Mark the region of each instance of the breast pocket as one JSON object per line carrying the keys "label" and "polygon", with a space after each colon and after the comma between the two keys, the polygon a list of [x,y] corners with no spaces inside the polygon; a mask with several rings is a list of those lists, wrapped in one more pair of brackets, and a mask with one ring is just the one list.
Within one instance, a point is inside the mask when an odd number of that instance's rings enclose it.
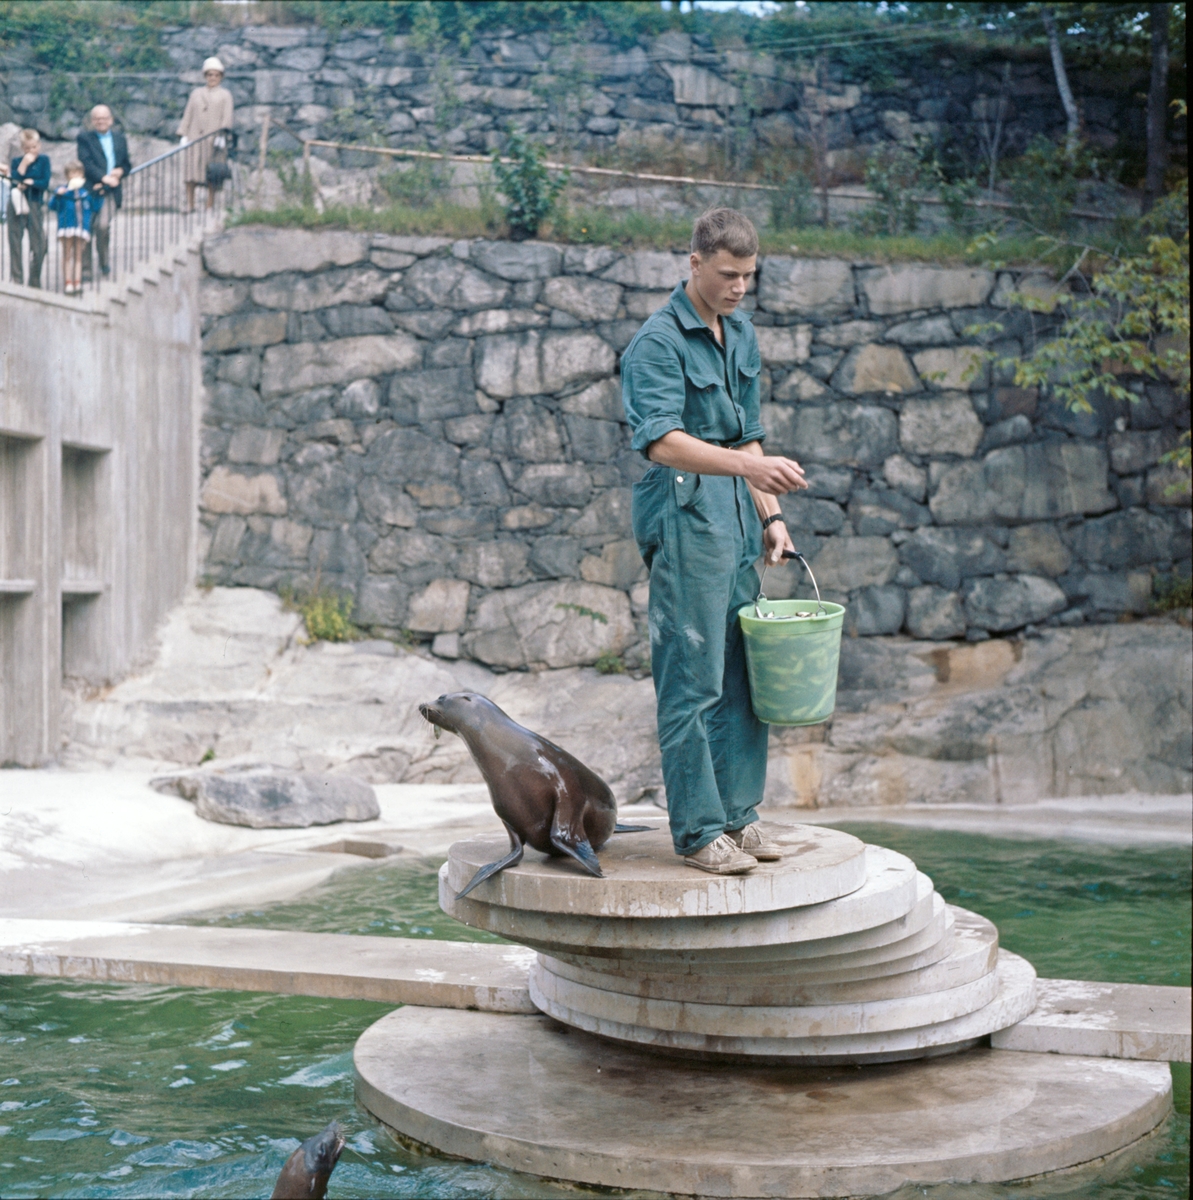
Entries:
{"label": "breast pocket", "polygon": [[686,380],[686,400],[685,429],[696,437],[719,440],[727,436],[723,428],[726,413],[732,411],[722,378],[712,370],[701,366],[689,370]]}

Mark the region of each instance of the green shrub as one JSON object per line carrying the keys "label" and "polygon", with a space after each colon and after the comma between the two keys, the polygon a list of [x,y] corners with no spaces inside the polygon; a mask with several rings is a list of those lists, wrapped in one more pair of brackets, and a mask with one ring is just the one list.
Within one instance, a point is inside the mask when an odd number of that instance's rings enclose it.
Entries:
{"label": "green shrub", "polygon": [[517,241],[534,237],[555,206],[559,195],[568,181],[568,171],[561,172],[553,180],[543,162],[546,152],[544,147],[531,141],[526,135],[511,127],[504,150],[505,157],[512,159],[511,163],[502,163],[500,153],[495,152],[492,160],[498,191],[506,197],[504,211],[511,239]]}
{"label": "green shrub", "polygon": [[625,674],[625,665],[621,657],[611,650],[605,650],[597,659],[594,666],[598,673],[604,675]]}
{"label": "green shrub", "polygon": [[927,184],[928,168],[914,149],[901,144],[884,147],[871,156],[867,164],[865,176],[866,186],[876,195],[876,203],[858,218],[857,224],[860,232],[872,234],[886,234],[890,236],[914,234],[918,222],[919,204],[915,193]]}
{"label": "green shrub", "polygon": [[362,631],[349,620],[355,603],[352,596],[321,588],[317,582],[311,590],[297,593],[287,588],[280,589],[280,594],[286,607],[299,613],[303,618],[308,634],[307,645],[318,641],[343,642],[358,640],[363,636]]}
{"label": "green shrub", "polygon": [[1172,575],[1170,576],[1156,576],[1152,609],[1156,612],[1164,612],[1193,607],[1193,577]]}
{"label": "green shrub", "polygon": [[1072,219],[1069,214],[1076,200],[1081,180],[1097,173],[1097,160],[1087,146],[1082,146],[1070,157],[1062,146],[1039,134],[1028,146],[1024,153],[1007,167],[1006,178],[1013,207],[1012,215],[1030,228],[1049,235],[1063,235],[1072,229]]}

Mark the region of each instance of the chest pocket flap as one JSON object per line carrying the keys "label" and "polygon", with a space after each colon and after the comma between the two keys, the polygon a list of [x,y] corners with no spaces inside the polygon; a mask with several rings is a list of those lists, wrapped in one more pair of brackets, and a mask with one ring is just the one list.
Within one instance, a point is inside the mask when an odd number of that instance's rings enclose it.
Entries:
{"label": "chest pocket flap", "polygon": [[707,392],[715,388],[724,386],[723,376],[710,367],[703,364],[699,364],[688,367],[687,378],[690,386],[698,391]]}
{"label": "chest pocket flap", "polygon": [[752,379],[760,374],[761,363],[739,362],[737,368],[740,374]]}

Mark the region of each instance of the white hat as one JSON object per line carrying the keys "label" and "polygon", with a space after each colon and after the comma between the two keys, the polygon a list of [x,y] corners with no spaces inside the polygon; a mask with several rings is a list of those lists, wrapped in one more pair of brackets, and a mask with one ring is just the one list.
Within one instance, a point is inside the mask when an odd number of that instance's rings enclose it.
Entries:
{"label": "white hat", "polygon": [[202,73],[205,74],[210,71],[218,71],[221,75],[225,73],[225,69],[222,63],[218,57],[213,56],[206,59],[203,64]]}

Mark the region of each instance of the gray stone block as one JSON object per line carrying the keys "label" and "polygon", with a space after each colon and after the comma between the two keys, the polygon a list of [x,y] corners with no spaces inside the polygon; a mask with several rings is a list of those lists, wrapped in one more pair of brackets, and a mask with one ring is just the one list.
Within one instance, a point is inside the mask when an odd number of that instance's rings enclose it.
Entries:
{"label": "gray stone block", "polygon": [[1028,624],[1036,624],[1069,606],[1065,593],[1052,581],[1039,576],[1021,575],[1005,579],[983,578],[968,582],[962,592],[965,613],[969,625],[982,630],[997,632],[1021,628]]}
{"label": "gray stone block", "polygon": [[488,444],[496,417],[489,413],[475,413],[468,416],[444,420],[444,435],[450,441],[461,446],[484,446]]}
{"label": "gray stone block", "polygon": [[285,273],[251,285],[252,302],[264,308],[307,313],[343,304],[368,305],[381,302],[390,287],[390,277],[372,266],[364,266],[325,271],[312,275]]}
{"label": "gray stone block", "polygon": [[831,398],[829,390],[812,375],[802,370],[797,369],[789,372],[772,393],[774,399],[780,401],[788,401],[805,402]]}
{"label": "gray stone block", "polygon": [[381,406],[381,389],[374,379],[360,379],[352,382],[344,389],[336,403],[336,411],[347,418],[355,420],[373,419],[377,417]]}
{"label": "gray stone block", "polygon": [[614,422],[569,415],[564,415],[563,420],[573,457],[584,462],[605,462],[612,458],[623,443],[622,425]]}
{"label": "gray stone block", "polygon": [[797,455],[800,463],[813,462],[869,468],[876,468],[897,449],[897,422],[895,414],[884,408],[841,402],[828,407],[802,406],[796,409],[791,441],[768,446],[771,453],[787,451]]}
{"label": "gray stone block", "polygon": [[454,546],[444,538],[421,530],[403,530],[394,532],[376,544],[369,555],[369,564],[373,571],[379,573],[392,573],[401,572],[404,577],[408,576],[410,569],[432,568],[437,576],[453,569],[458,554]]}
{"label": "gray stone block", "polygon": [[405,626],[414,632],[435,633],[456,632],[462,628],[466,619],[470,590],[470,586],[467,581],[445,578],[440,578],[431,581],[423,590],[410,599],[409,612]]}
{"label": "gray stone block", "polygon": [[575,333],[529,331],[524,334],[488,337],[480,339],[477,372],[477,384],[489,395],[500,398],[554,393],[578,382],[612,374],[615,364],[614,352],[607,342],[591,333]]}
{"label": "gray stone block", "polygon": [[203,353],[220,353],[242,347],[264,346],[278,343],[286,340],[287,316],[285,312],[242,312],[219,318],[208,329],[201,340]]}
{"label": "gray stone block", "polygon": [[550,279],[543,290],[542,301],[553,308],[561,310],[582,321],[600,321],[614,319],[621,302],[623,289],[619,284],[575,276],[566,275]]}
{"label": "gray stone block", "polygon": [[883,326],[881,322],[865,320],[856,320],[821,326],[814,329],[814,339],[816,347],[850,348],[858,344],[880,340],[883,335]]}
{"label": "gray stone block", "polygon": [[883,488],[860,488],[853,492],[849,505],[849,515],[856,533],[863,536],[885,536],[897,530],[907,530],[931,523],[931,516],[928,509],[895,490]]}
{"label": "gray stone block", "polygon": [[856,346],[848,352],[832,376],[832,385],[835,390],[850,395],[861,395],[871,393],[885,393],[902,394],[919,392],[923,388],[903,349],[895,346],[866,344]]}
{"label": "gray stone block", "polygon": [[985,430],[968,397],[960,393],[927,399],[912,399],[904,403],[899,418],[899,442],[905,451],[924,456],[953,455],[968,457],[973,454],[982,440]]}
{"label": "gray stone block", "polygon": [[459,476],[461,490],[465,500],[471,504],[495,506],[505,506],[511,501],[503,474],[496,463],[488,461],[477,461],[466,459],[460,463]]}
{"label": "gray stone block", "polygon": [[[848,500],[852,490],[854,479],[854,471],[815,463],[804,464],[805,478],[808,484],[807,495],[817,497],[821,497],[834,500],[840,504]],[[775,452],[773,446],[769,452]]]}
{"label": "gray stone block", "polygon": [[606,542],[599,555],[592,555],[583,559],[580,564],[581,577],[590,582],[627,590],[647,576],[647,572],[636,544],[632,538]]}
{"label": "gray stone block", "polygon": [[364,472],[378,476],[381,480],[405,483],[419,481],[452,482],[456,477],[460,454],[457,448],[439,438],[430,437],[418,430],[401,426],[383,433],[371,443],[364,457]]}
{"label": "gray stone block", "polygon": [[205,423],[214,425],[226,422],[237,424],[267,424],[268,414],[257,391],[224,382],[217,382],[212,386],[204,389],[205,400],[203,418]]}
{"label": "gray stone block", "polygon": [[981,450],[985,452],[1005,446],[1025,442],[1033,436],[1033,426],[1025,415],[1016,415],[991,425],[986,431],[981,444]]}
{"label": "gray stone block", "polygon": [[637,250],[625,255],[600,273],[599,278],[633,288],[651,290],[672,290],[677,284],[686,280],[690,274],[688,254],[648,250]]}
{"label": "gray stone block", "polygon": [[945,345],[957,341],[949,316],[934,316],[900,323],[886,330],[884,335],[885,339],[906,346],[930,346]]}
{"label": "gray stone block", "polygon": [[467,366],[447,369],[411,372],[394,375],[390,387],[390,403],[414,403],[419,424],[476,413],[476,391],[471,371]]}
{"label": "gray stone block", "polygon": [[607,247],[583,245],[574,245],[564,248],[563,271],[568,274],[593,274],[605,269],[621,257],[621,253]]}
{"label": "gray stone block", "polygon": [[529,241],[520,243],[478,241],[471,244],[470,260],[484,270],[505,280],[518,281],[548,279],[560,273],[563,257],[562,248],[552,244]]}
{"label": "gray stone block", "polygon": [[578,574],[583,545],[577,538],[557,535],[549,535],[535,539],[531,552],[530,561],[532,567],[541,575],[553,578],[575,578]]}
{"label": "gray stone block", "polygon": [[1134,508],[1084,522],[1070,535],[1074,553],[1080,561],[1118,568],[1144,565],[1176,558],[1174,550],[1177,535],[1169,522],[1162,517],[1139,508]]}
{"label": "gray stone block", "polygon": [[355,379],[409,370],[421,364],[422,354],[420,345],[406,333],[394,333],[387,336],[353,337],[329,342],[271,346],[265,351],[261,389],[264,396],[305,390],[324,384],[346,383]]}
{"label": "gray stone block", "polygon": [[308,553],[308,563],[311,574],[325,577],[338,577],[346,581],[357,581],[366,575],[367,568],[365,555],[351,533],[346,528],[332,529],[316,529],[312,537]]}
{"label": "gray stone block", "polygon": [[401,485],[368,476],[359,483],[357,493],[361,508],[367,517],[380,525],[413,528],[417,523],[418,517],[414,503]]}
{"label": "gray stone block", "polygon": [[923,502],[927,493],[927,472],[914,464],[901,454],[896,454],[886,459],[883,465],[883,475],[886,482],[916,502]]}
{"label": "gray stone block", "polygon": [[[490,309],[469,314],[459,319],[453,330],[458,336],[470,338],[486,334],[517,332],[532,328],[541,328],[549,323],[546,314],[527,309]],[[443,314],[446,319],[445,329],[455,314]],[[423,336],[440,336],[436,334]]]}
{"label": "gray stone block", "polygon": [[357,592],[357,599],[352,615],[353,621],[362,626],[379,626],[387,628],[401,628],[406,625],[408,601],[410,588],[399,579],[376,576],[368,576],[362,580]]}
{"label": "gray stone block", "polygon": [[958,594],[930,586],[916,588],[909,593],[906,614],[906,626],[912,637],[928,640],[944,640],[964,636],[966,629],[966,617]]}
{"label": "gray stone block", "polygon": [[855,305],[853,273],[849,262],[827,259],[798,259],[768,255],[761,261],[758,278],[758,303],[763,310],[776,313],[793,314],[823,318],[850,311]]}
{"label": "gray stone block", "polygon": [[496,593],[481,601],[464,641],[467,654],[492,666],[538,669],[590,665],[605,652],[621,653],[636,637],[627,595],[622,591],[586,582],[545,582]]}
{"label": "gray stone block", "polygon": [[522,462],[558,463],[563,457],[562,443],[554,415],[549,411],[528,398],[517,398],[506,403],[503,413],[495,421],[490,441],[493,454],[503,461],[511,463]]}
{"label": "gray stone block", "polygon": [[994,276],[990,271],[979,268],[948,268],[914,264],[863,269],[858,272],[860,287],[868,302],[871,314],[888,315],[925,309],[971,307],[984,303],[994,287]]}
{"label": "gray stone block", "polygon": [[510,584],[526,582],[530,576],[527,566],[529,548],[520,541],[483,541],[471,546],[463,546],[456,564],[456,574],[473,583],[479,583],[482,588],[509,588]]}
{"label": "gray stone block", "polygon": [[325,230],[309,231],[300,229],[253,226],[238,226],[226,232],[205,238],[203,249],[204,264],[211,275],[259,279],[285,271],[315,272],[362,261],[368,255],[368,235]]}
{"label": "gray stone block", "polygon": [[573,536],[582,536],[588,538],[629,536],[632,531],[631,513],[632,505],[632,491],[626,487],[612,487],[598,495],[572,524],[569,531]]}
{"label": "gray stone block", "polygon": [[581,507],[588,502],[592,489],[591,477],[587,469],[581,465],[555,462],[528,465],[520,474],[516,485],[518,490],[531,500],[549,506]]}
{"label": "gray stone block", "polygon": [[339,338],[377,334],[392,334],[395,323],[385,310],[375,305],[347,305],[321,310],[317,315],[331,337]]}
{"label": "gray stone block", "polygon": [[1107,440],[1111,469],[1119,475],[1134,475],[1156,464],[1162,455],[1174,447],[1176,439],[1172,431],[1160,429],[1134,431],[1111,432]]}
{"label": "gray stone block", "polygon": [[151,784],[157,791],[178,796],[195,803],[197,815],[211,822],[256,828],[303,828],[340,822],[373,820],[380,816],[380,808],[372,787],[348,776],[274,770],[249,770],[223,773],[199,772],[154,779]]}
{"label": "gray stone block", "polygon": [[561,411],[568,414],[624,423],[625,417],[619,381],[615,378],[608,378],[589,385],[579,392],[561,399],[559,407]]}
{"label": "gray stone block", "polygon": [[913,353],[912,358],[916,370],[931,390],[958,391],[982,390],[988,386],[989,366],[983,351],[975,347],[963,346],[930,348]]}
{"label": "gray stone block", "polygon": [[464,310],[494,309],[501,306],[509,294],[509,285],[453,257],[424,258],[407,270],[403,278],[403,290],[417,302],[431,307]]}
{"label": "gray stone block", "polygon": [[282,446],[285,440],[285,431],[281,429],[244,426],[235,431],[229,443],[226,455],[228,461],[236,463],[249,463],[265,466],[271,466],[277,463]]}
{"label": "gray stone block", "polygon": [[1006,569],[1006,556],[1000,548],[978,531],[933,527],[925,527],[916,530],[899,548],[899,560],[912,569],[918,577],[926,583],[935,584],[954,592],[964,579],[974,576],[993,575]]}
{"label": "gray stone block", "polygon": [[492,507],[457,505],[440,510],[423,512],[420,516],[420,524],[432,533],[455,538],[487,538],[496,531],[496,515]]}
{"label": "gray stone block", "polygon": [[1012,446],[990,452],[981,462],[965,462],[943,469],[929,505],[935,519],[942,524],[970,524],[1000,521],[1041,520],[1080,513],[1097,514],[1116,507],[1117,501],[1107,488],[1107,458],[1101,446],[1064,441]]}
{"label": "gray stone block", "polygon": [[844,527],[846,518],[843,509],[835,502],[797,493],[790,493],[779,498],[780,506],[786,522],[791,527],[822,534],[836,534]]}
{"label": "gray stone block", "polygon": [[866,587],[852,597],[846,609],[845,623],[848,627],[846,633],[858,636],[870,636],[898,633],[903,626],[907,603],[907,594],[902,587],[891,585]]}
{"label": "gray stone block", "polygon": [[896,552],[888,540],[881,537],[833,538],[826,542],[816,557],[816,577],[822,592],[847,593],[863,587],[884,585],[892,579],[898,567]]}
{"label": "gray stone block", "polygon": [[1012,528],[1009,532],[1006,554],[1006,567],[1007,571],[1056,577],[1064,574],[1068,569],[1072,560],[1072,556],[1062,540],[1056,528],[1049,524],[1035,523]]}

